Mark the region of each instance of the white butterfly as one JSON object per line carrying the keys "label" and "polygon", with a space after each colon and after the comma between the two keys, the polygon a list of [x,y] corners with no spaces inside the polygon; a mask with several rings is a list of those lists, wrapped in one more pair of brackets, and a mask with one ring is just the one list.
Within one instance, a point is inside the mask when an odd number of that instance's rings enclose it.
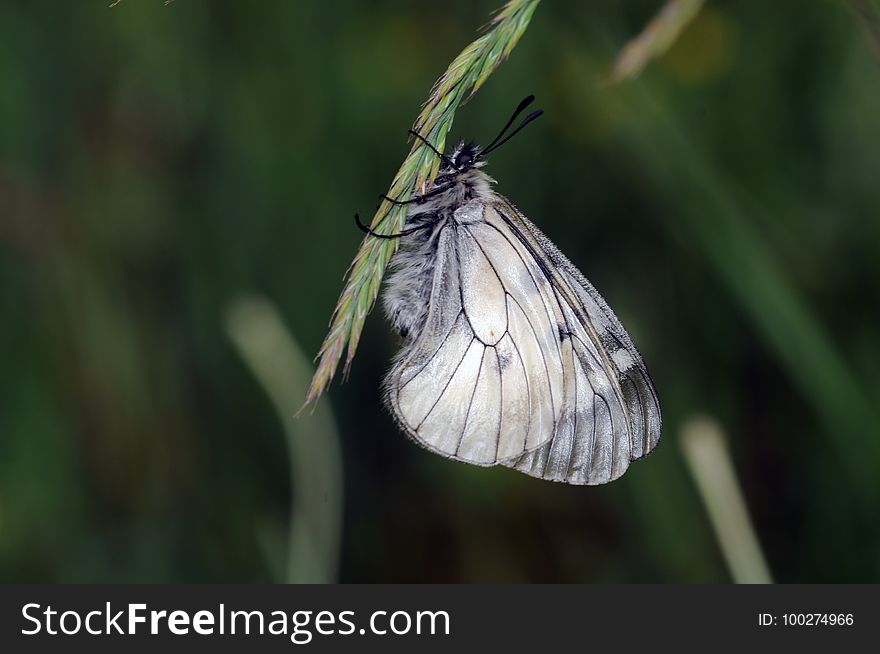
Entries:
{"label": "white butterfly", "polygon": [[619,478],[633,461],[646,455],[659,443],[662,421],[657,394],[645,364],[627,332],[603,298],[545,235],[490,185],[495,182],[481,170],[484,155],[510,138],[541,112],[532,113],[506,139],[500,139],[532,97],[524,99],[500,135],[484,149],[460,142],[450,157],[438,153],[445,162],[429,193],[411,200],[403,232],[385,236],[361,226],[374,236],[403,239],[401,249],[394,255],[383,299],[387,316],[405,341],[385,381],[385,399],[401,428],[422,446],[452,459],[483,466],[501,464],[540,478],[574,484],[600,484]]}

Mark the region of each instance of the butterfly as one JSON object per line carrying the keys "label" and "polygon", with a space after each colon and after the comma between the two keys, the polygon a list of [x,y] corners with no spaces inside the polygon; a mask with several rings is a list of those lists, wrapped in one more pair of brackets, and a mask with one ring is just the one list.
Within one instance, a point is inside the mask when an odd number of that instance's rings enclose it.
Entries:
{"label": "butterfly", "polygon": [[618,318],[593,286],[541,231],[508,200],[493,190],[494,180],[483,171],[486,155],[506,142],[543,112],[532,112],[508,135],[507,130],[535,96],[524,99],[496,138],[484,148],[460,141],[450,156],[442,153],[416,132],[410,132],[442,159],[441,169],[428,192],[405,201],[385,199],[408,206],[405,224],[398,234],[381,234],[355,219],[360,229],[377,238],[401,238],[401,247],[392,258],[382,300],[387,317],[404,341],[384,382],[384,399],[402,430],[420,445],[451,459],[481,466],[503,465],[535,477],[572,484],[602,484],[620,477],[634,460],[644,457],[657,446],[663,426],[658,396],[642,357]]}

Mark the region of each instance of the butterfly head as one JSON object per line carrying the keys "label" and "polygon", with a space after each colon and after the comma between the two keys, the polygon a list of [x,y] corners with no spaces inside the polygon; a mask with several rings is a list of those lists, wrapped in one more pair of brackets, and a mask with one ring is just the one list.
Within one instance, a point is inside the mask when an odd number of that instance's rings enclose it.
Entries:
{"label": "butterfly head", "polygon": [[477,146],[474,142],[468,142],[460,141],[455,148],[450,158],[451,165],[446,172],[451,173],[459,173],[464,172],[473,168],[478,168],[485,165],[485,161],[481,159],[479,150]]}

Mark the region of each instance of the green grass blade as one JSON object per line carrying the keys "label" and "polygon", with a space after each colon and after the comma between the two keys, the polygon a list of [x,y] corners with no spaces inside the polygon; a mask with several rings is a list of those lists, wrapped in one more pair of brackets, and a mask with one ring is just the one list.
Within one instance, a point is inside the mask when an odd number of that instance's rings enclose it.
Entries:
{"label": "green grass blade", "polygon": [[619,54],[616,60],[609,81],[617,82],[637,77],[651,60],[663,54],[673,43],[679,35],[697,14],[703,4],[703,0],[668,0],[657,14],[636,37],[629,41]]}
{"label": "green grass blade", "polygon": [[[525,31],[540,0],[509,0],[493,18],[486,32],[463,50],[454,60],[434,86],[428,99],[415,122],[413,129],[442,151],[457,108],[477,91],[510,53]],[[345,369],[347,373],[357,349],[366,317],[374,305],[385,269],[399,241],[365,237],[351,266],[343,289],[330,322],[330,327],[318,354],[319,361],[305,398],[304,407],[316,401],[330,384],[343,353],[347,349]],[[439,170],[439,161],[427,146],[416,140],[395,177],[387,194],[391,197],[409,197],[428,187]],[[383,200],[370,224],[372,228],[382,233],[394,233],[402,228],[406,214],[406,209]]]}
{"label": "green grass blade", "polygon": [[243,359],[272,401],[285,430],[290,460],[292,495],[286,580],[290,583],[331,583],[336,581],[341,537],[343,484],[341,450],[337,429],[330,408],[325,405],[303,420],[296,420],[289,410],[289,399],[305,393],[311,371],[310,362],[285,327],[274,305],[262,298],[246,297],[234,301],[228,308],[226,322],[227,333]]}

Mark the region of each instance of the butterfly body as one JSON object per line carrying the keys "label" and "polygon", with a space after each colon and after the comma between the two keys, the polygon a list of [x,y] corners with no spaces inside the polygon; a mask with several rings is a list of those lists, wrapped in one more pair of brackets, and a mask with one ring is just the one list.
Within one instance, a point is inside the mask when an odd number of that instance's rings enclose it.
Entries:
{"label": "butterfly body", "polygon": [[[391,262],[392,273],[385,283],[383,301],[386,314],[395,330],[404,338],[417,336],[427,315],[433,278],[436,266],[440,234],[444,228],[458,226],[477,220],[476,213],[469,213],[470,208],[491,201],[493,180],[478,168],[484,162],[478,162],[474,167],[458,172],[446,167],[441,171],[428,194],[445,189],[443,193],[434,195],[424,202],[411,205],[404,229],[423,228],[408,237]],[[455,152],[455,157],[468,146],[460,143]]]}
{"label": "butterfly body", "polygon": [[658,443],[662,424],[656,390],[641,357],[623,326],[595,289],[542,232],[492,187],[494,181],[480,169],[484,164],[475,145],[459,143],[427,194],[409,206],[401,248],[393,257],[383,299],[387,317],[405,342],[385,380],[385,400],[403,430],[421,445],[444,456],[478,465],[504,465],[541,478],[575,484],[601,484],[621,476],[632,461],[648,454]]}

